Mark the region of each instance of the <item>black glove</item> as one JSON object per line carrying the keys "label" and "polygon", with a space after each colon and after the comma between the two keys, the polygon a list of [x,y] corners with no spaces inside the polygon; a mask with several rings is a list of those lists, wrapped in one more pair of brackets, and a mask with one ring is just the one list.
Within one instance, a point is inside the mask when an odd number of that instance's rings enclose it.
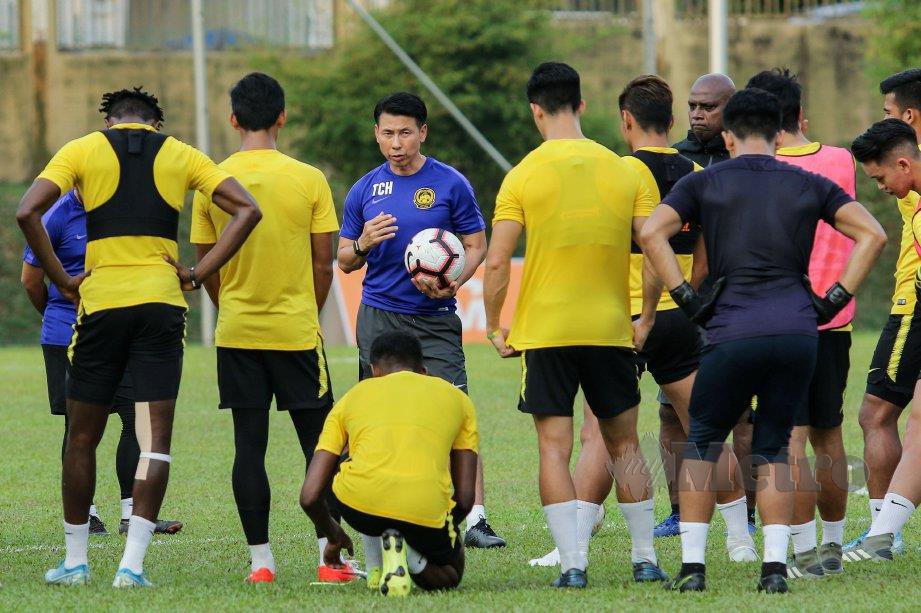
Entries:
{"label": "black glove", "polygon": [[713,285],[713,289],[707,298],[702,298],[687,281],[669,292],[672,298],[690,320],[702,327],[712,316],[715,309],[716,301],[726,282],[726,277],[720,277]]}
{"label": "black glove", "polygon": [[702,308],[703,304],[699,295],[695,289],[686,280],[680,285],[668,292],[674,301],[690,320],[694,320]]}
{"label": "black glove", "polygon": [[841,284],[836,282],[829,288],[824,297],[820,297],[813,292],[808,277],[805,279],[813,307],[817,314],[817,321],[818,325],[823,325],[829,322],[842,310],[846,307],[853,297]]}

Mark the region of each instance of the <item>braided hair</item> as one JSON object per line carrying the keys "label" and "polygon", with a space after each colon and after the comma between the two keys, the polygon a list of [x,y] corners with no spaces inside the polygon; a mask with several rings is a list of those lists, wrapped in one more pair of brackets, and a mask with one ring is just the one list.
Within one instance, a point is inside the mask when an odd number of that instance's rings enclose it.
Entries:
{"label": "braided hair", "polygon": [[157,98],[151,94],[143,90],[142,86],[129,89],[124,89],[103,94],[102,101],[99,111],[104,114],[106,118],[133,115],[140,117],[147,121],[155,121],[159,124],[164,121],[164,114]]}

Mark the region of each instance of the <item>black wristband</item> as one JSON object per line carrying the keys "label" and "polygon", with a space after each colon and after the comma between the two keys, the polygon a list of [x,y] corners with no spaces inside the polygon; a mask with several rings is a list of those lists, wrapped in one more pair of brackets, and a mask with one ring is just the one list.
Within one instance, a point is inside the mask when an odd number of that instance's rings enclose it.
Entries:
{"label": "black wristband", "polygon": [[826,293],[825,298],[829,303],[839,310],[846,306],[854,296],[849,292],[838,282],[837,282],[831,286]]}
{"label": "black wristband", "polygon": [[355,254],[360,257],[366,257],[370,252],[370,248],[366,250],[361,250],[357,239],[353,241],[353,249]]}
{"label": "black wristband", "polygon": [[700,296],[688,282],[684,281],[682,284],[671,290],[669,290],[669,294],[682,311],[686,314],[688,318],[694,320],[698,315],[702,307]]}
{"label": "black wristband", "polygon": [[191,267],[189,270],[190,282],[194,290],[195,289],[199,289],[201,286],[201,284],[196,277],[195,272],[195,268]]}

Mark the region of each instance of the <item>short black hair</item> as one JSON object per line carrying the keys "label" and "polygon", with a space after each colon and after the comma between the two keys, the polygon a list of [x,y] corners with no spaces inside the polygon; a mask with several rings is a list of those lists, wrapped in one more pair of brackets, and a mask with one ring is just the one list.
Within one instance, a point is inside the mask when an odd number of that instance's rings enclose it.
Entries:
{"label": "short black hair", "polygon": [[230,91],[231,107],[238,123],[244,130],[251,131],[266,130],[274,125],[285,108],[285,97],[284,90],[276,79],[263,73],[255,72],[247,75],[237,82]]}
{"label": "short black hair", "polygon": [[918,142],[916,133],[912,127],[899,119],[889,118],[875,123],[865,132],[859,136],[853,141],[851,149],[856,160],[861,163],[872,162],[883,162],[894,150],[904,147],[910,150],[915,158],[919,157]]}
{"label": "short black hair", "polygon": [[730,97],[723,111],[723,119],[724,129],[743,139],[753,136],[761,137],[769,141],[773,140],[781,128],[781,121],[782,117],[780,103],[776,96],[766,91],[756,88],[747,88],[737,92]]}
{"label": "short black hair", "polygon": [[775,68],[771,70],[765,70],[753,76],[747,83],[746,88],[757,88],[769,92],[777,97],[780,104],[782,116],[781,126],[783,130],[792,133],[799,132],[799,121],[802,105],[802,87],[795,74],[792,74],[788,68]]}
{"label": "short black hair", "polygon": [[371,364],[376,365],[386,362],[392,365],[397,365],[420,371],[423,367],[423,358],[421,342],[416,335],[407,330],[393,330],[379,334],[371,344],[370,357]]}
{"label": "short black hair", "polygon": [[398,92],[389,95],[378,101],[374,108],[374,119],[376,124],[379,123],[380,116],[385,113],[390,115],[399,116],[410,117],[415,119],[417,126],[421,128],[427,122],[427,108],[423,100],[417,95],[407,92]]}
{"label": "short black hair", "polygon": [[148,121],[156,121],[161,124],[164,120],[164,113],[156,97],[142,89],[143,86],[138,86],[131,89],[124,89],[112,92],[104,93],[99,111],[107,118],[117,118],[131,116],[136,116]]}
{"label": "short black hair", "polygon": [[529,102],[539,105],[545,112],[553,115],[567,108],[574,112],[578,110],[582,99],[580,85],[580,77],[577,71],[567,64],[560,62],[546,62],[539,65],[533,72],[527,83],[526,91]]}
{"label": "short black hair", "polygon": [[630,81],[624,88],[617,99],[620,110],[626,110],[630,112],[643,130],[653,130],[657,133],[662,134],[667,133],[673,121],[673,94],[667,82],[663,79],[655,75],[642,75]]}
{"label": "short black hair", "polygon": [[903,110],[911,108],[921,111],[921,68],[913,68],[892,75],[883,80],[880,84],[880,90],[883,95],[893,93],[897,105]]}

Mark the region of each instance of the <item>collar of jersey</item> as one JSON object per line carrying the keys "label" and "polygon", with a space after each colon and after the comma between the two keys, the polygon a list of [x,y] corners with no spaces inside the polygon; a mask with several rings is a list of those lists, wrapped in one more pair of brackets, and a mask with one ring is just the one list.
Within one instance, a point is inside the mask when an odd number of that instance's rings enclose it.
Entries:
{"label": "collar of jersey", "polygon": [[802,156],[815,154],[821,147],[821,143],[817,142],[811,142],[806,144],[780,148],[776,150],[777,155],[787,156],[789,157]]}
{"label": "collar of jersey", "polygon": [[655,153],[672,154],[679,154],[678,150],[672,147],[646,146],[648,147],[640,147],[636,150],[646,151]]}
{"label": "collar of jersey", "polygon": [[151,131],[157,131],[153,127],[148,124],[136,123],[121,123],[110,126],[110,129],[145,129]]}

